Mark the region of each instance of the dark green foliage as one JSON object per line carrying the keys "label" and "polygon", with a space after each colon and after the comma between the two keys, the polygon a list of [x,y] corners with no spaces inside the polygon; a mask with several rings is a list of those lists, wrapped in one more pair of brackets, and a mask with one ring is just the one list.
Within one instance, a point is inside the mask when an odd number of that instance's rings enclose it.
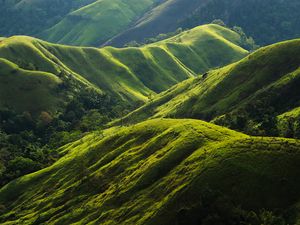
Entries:
{"label": "dark green foliage", "polygon": [[220,19],[230,26],[238,26],[243,28],[247,34],[253,37],[258,43],[263,45],[273,43],[284,40],[298,37],[300,35],[299,24],[299,12],[293,9],[300,7],[299,1],[295,0],[284,1],[278,0],[265,0],[261,1],[257,0],[254,1],[250,0],[237,1],[223,0],[211,0],[209,3],[202,6],[201,3],[198,3],[199,7],[192,12],[189,17],[179,24],[181,27],[192,27],[203,23],[207,23],[215,19]]}
{"label": "dark green foliage", "polygon": [[[247,34],[254,38],[257,44],[262,45],[270,44],[276,42],[299,37],[300,33],[299,25],[299,11],[294,9],[300,8],[300,4],[298,0],[238,0],[234,1],[230,0],[169,0],[164,2],[147,14],[129,29],[112,39],[109,44],[120,46],[133,40],[141,43],[145,38],[154,37],[160,33],[165,33],[173,31],[180,27],[184,29],[193,27],[213,21],[217,23],[220,22],[219,25],[223,25],[222,20],[230,27],[237,26],[243,28]],[[250,43],[253,40],[249,39]]]}
{"label": "dark green foliage", "polygon": [[66,0],[43,0],[37,1],[31,0],[27,1],[1,0],[0,3],[0,11],[1,15],[0,20],[0,35],[7,35],[7,36],[19,34],[35,35],[40,32],[44,30],[49,28],[61,20],[68,13],[86,5],[95,1],[96,0],[78,0],[74,1]]}
{"label": "dark green foliage", "polygon": [[161,41],[177,35],[183,32],[184,30],[182,28],[178,28],[177,30],[173,32],[163,33],[160,34],[155,37],[149,38],[144,39],[142,42],[132,41],[124,45],[124,47],[138,47],[149,44]]}
{"label": "dark green foliage", "polygon": [[[103,125],[112,119],[118,116],[118,111],[114,110],[118,104],[106,96],[90,90],[86,90],[79,93],[73,100],[69,102],[64,112],[56,115],[51,115],[47,112],[42,112],[39,116],[34,119],[28,111],[22,114],[18,114],[11,110],[7,109],[0,110],[0,186],[20,176],[40,169],[53,163],[58,157],[55,149],[63,145],[80,138],[86,132],[101,129]],[[118,110],[124,110],[121,106]]]}

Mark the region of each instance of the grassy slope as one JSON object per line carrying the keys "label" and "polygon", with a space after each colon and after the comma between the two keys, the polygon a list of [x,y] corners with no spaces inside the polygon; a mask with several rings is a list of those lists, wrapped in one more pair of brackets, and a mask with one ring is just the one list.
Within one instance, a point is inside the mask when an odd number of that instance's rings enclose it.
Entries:
{"label": "grassy slope", "polygon": [[0,81],[1,85],[0,94],[1,98],[0,105],[1,107],[5,106],[9,108],[12,106],[18,111],[26,110],[32,112],[41,111],[45,109],[49,109],[51,111],[55,111],[58,106],[63,104],[62,100],[64,97],[60,95],[53,97],[54,94],[62,82],[59,78],[50,73],[42,72],[35,72],[21,69],[17,65],[10,62],[4,59],[0,59]]}
{"label": "grassy slope", "polygon": [[147,10],[159,0],[128,0],[124,1],[116,0],[98,0],[96,2],[71,13],[57,24],[42,34],[42,37],[50,41],[60,43],[76,45],[89,46],[91,45],[98,46],[110,38],[124,30]]}
{"label": "grassy slope", "polygon": [[[44,110],[47,111],[55,112],[63,107],[66,101],[78,92],[77,88],[91,88],[98,91],[96,87],[80,76],[64,66],[61,62],[55,60],[52,55],[44,52],[42,48],[37,48],[41,45],[39,41],[28,37],[10,37],[12,38],[7,38],[0,43],[1,75],[1,96],[0,107],[7,107],[15,110],[18,112],[29,111],[35,113],[37,113]],[[63,79],[67,79],[75,84],[71,93],[58,87],[63,83]],[[66,77],[60,75],[61,71],[65,71]]]}
{"label": "grassy slope", "polygon": [[[205,190],[219,191],[244,209],[258,210],[263,208],[271,210],[286,210],[299,201],[299,182],[293,182],[299,178],[300,142],[295,140],[270,138],[254,138],[207,123],[194,120],[169,120],[157,119],[125,128],[115,128],[106,132],[104,138],[92,134],[76,142],[63,147],[60,151],[66,155],[53,165],[45,169],[23,177],[12,182],[0,190],[0,203],[7,208],[0,217],[1,224],[39,224],[43,223],[52,224],[70,224],[76,222],[80,224],[114,224],[173,225],[180,215],[180,210],[185,209],[185,222],[193,225],[199,218],[202,207],[202,196],[205,196]],[[192,213],[192,217],[187,216]]]}
{"label": "grassy slope", "polygon": [[266,108],[272,107],[277,115],[281,114],[299,106],[300,97],[299,88],[299,72],[300,60],[299,56],[300,48],[300,40],[292,40],[262,48],[238,62],[220,69],[211,71],[206,79],[200,77],[191,79],[183,82],[161,94],[152,102],[146,105],[129,115],[126,119],[130,120],[141,121],[146,118],[161,117],[189,117],[200,118],[210,120],[227,113],[233,113],[259,102]]}
{"label": "grassy slope", "polygon": [[175,31],[179,27],[178,22],[182,21],[196,9],[207,2],[196,0],[191,1],[187,0],[168,0],[158,5],[151,10],[146,13],[139,21],[127,30],[120,34],[114,37],[107,43],[116,46],[121,46],[134,40],[141,42],[146,38],[153,37],[161,33],[165,33]]}
{"label": "grassy slope", "polygon": [[51,27],[60,21],[69,13],[93,2],[97,0],[74,0],[76,1],[68,0],[25,0],[6,0],[1,3],[0,8],[1,14],[0,23],[1,25],[0,30],[0,34],[8,36],[20,34],[23,35],[36,35],[40,32]]}
{"label": "grassy slope", "polygon": [[133,40],[142,41],[146,38],[153,37],[161,33],[165,33],[173,31],[180,27],[185,28],[189,28],[211,22],[215,19],[221,19],[230,26],[241,26],[246,32],[246,33],[254,38],[258,44],[263,45],[299,37],[299,26],[298,21],[299,13],[292,8],[299,8],[299,1],[295,0],[286,1],[276,0],[266,0],[258,2],[249,0],[238,0],[234,1],[228,0],[168,0],[149,11],[135,24],[127,30],[110,40],[109,45],[120,46]]}
{"label": "grassy slope", "polygon": [[133,48],[117,49],[109,47],[100,49],[92,48],[84,48],[56,45],[28,37],[14,37],[5,39],[0,45],[0,57],[8,60],[16,64],[21,68],[29,70],[35,70],[52,74],[59,77],[62,72],[68,75],[73,79],[75,83],[80,82],[86,87],[92,87],[110,95],[114,98],[126,103],[133,105],[137,102],[146,102],[148,94],[154,94],[165,90],[175,84],[188,78],[193,77],[196,73],[205,71],[210,68],[230,63],[239,59],[248,53],[238,46],[239,36],[234,32],[218,26],[208,25],[210,26],[203,26],[181,34],[173,38],[147,46],[139,48]]}

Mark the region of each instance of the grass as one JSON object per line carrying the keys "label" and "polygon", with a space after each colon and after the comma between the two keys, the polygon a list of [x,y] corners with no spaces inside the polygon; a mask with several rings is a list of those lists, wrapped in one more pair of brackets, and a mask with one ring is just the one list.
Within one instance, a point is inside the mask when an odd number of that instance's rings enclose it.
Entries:
{"label": "grass", "polygon": [[35,72],[21,69],[15,64],[9,61],[4,59],[0,59],[0,81],[1,85],[0,94],[0,107],[4,107],[13,108],[17,111],[25,111],[34,112],[43,111],[44,109],[48,109],[51,111],[55,111],[63,102],[63,96],[59,95],[54,95],[59,86],[62,82],[59,78],[50,73],[42,72]]}
{"label": "grass", "polygon": [[[20,223],[33,224],[45,223],[50,224],[69,224],[73,223],[86,224],[141,224],[145,225],[156,224],[170,225],[177,221],[181,208],[187,209],[187,214],[196,208],[201,211],[202,197],[207,189],[221,193],[247,210],[259,210],[264,208],[271,210],[282,210],[291,208],[299,199],[299,183],[294,182],[299,176],[300,145],[299,141],[289,139],[273,138],[255,138],[211,124],[195,120],[156,119],[138,124],[130,127],[121,127],[106,131],[104,137],[91,134],[78,141],[63,147],[60,152],[66,155],[53,165],[45,169],[18,179],[3,187],[0,191],[0,202],[6,209],[0,217],[1,224],[16,224]],[[190,218],[186,217],[188,223]]]}
{"label": "grass", "polygon": [[219,69],[211,70],[206,78],[200,77],[192,78],[177,85],[162,93],[150,103],[147,104],[127,116],[123,121],[132,122],[141,121],[147,118],[169,117],[184,118],[197,118],[216,121],[225,114],[230,114],[239,113],[242,109],[247,111],[247,107],[256,105],[262,101],[265,109],[273,108],[275,114],[279,115],[289,111],[299,106],[299,92],[297,88],[299,83],[299,61],[300,41],[297,39],[261,48],[238,62],[232,64]]}
{"label": "grass", "polygon": [[192,16],[192,12],[206,3],[198,2],[190,2],[187,4],[183,1],[177,1],[171,0],[162,2],[152,9],[148,11],[148,13],[144,14],[142,18],[130,27],[117,36],[112,39],[109,43],[115,46],[121,46],[133,40],[141,42],[146,38],[154,37],[161,33],[166,33],[175,31],[179,27],[180,27],[179,23],[183,21],[188,15]]}
{"label": "grass", "polygon": [[35,0],[18,0],[16,1],[6,1],[1,4],[0,9],[2,13],[2,16],[0,20],[0,32],[2,35],[9,36],[18,34],[27,35],[33,35],[35,36],[42,31],[46,29],[51,27],[60,21],[69,13],[85,6],[97,0],[84,0],[68,1],[68,2],[60,0],[56,1],[46,0],[41,1]]}
{"label": "grass", "polygon": [[87,46],[99,46],[106,41],[124,30],[141,16],[155,4],[158,0],[128,0],[124,1],[114,0],[99,0],[92,3],[73,12],[68,15],[56,25],[44,32],[41,36],[49,41],[59,43],[76,45]]}
{"label": "grass", "polygon": [[[139,20],[128,29],[112,39],[110,43],[115,46],[121,46],[133,40],[141,42],[146,38],[154,37],[162,33],[174,32],[179,27],[184,29],[194,27],[203,24],[210,23],[216,19],[221,19],[229,26],[240,26],[245,30],[246,34],[252,36],[259,45],[264,45],[274,43],[285,40],[293,39],[299,37],[298,23],[296,18],[298,17],[297,12],[291,9],[299,7],[299,2],[294,1],[284,2],[278,0],[273,2],[272,6],[267,2],[260,2],[256,4],[249,0],[243,1],[211,1],[207,2],[201,1],[189,1],[188,3],[184,0],[171,0],[162,2],[147,13]],[[242,10],[244,16],[239,16]],[[283,22],[289,24],[284,27]]]}
{"label": "grass", "polygon": [[0,57],[5,59],[15,64],[20,68],[29,71],[38,71],[60,77],[63,73],[76,87],[68,94],[72,98],[76,93],[77,89],[86,88],[93,88],[100,92],[105,93],[123,104],[134,106],[148,101],[148,97],[166,90],[172,86],[186,79],[193,77],[200,72],[219,66],[233,62],[245,56],[248,52],[238,46],[239,35],[227,29],[214,25],[209,25],[196,28],[190,31],[187,31],[173,38],[139,48],[127,48],[119,49],[110,47],[100,48],[75,47],[48,43],[40,40],[24,36],[17,36],[4,39],[0,44]]}

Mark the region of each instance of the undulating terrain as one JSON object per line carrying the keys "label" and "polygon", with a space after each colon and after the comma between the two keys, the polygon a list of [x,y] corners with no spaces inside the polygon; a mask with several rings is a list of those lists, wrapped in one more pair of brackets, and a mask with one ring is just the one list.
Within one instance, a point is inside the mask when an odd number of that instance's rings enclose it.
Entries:
{"label": "undulating terrain", "polygon": [[[11,91],[11,95],[0,95],[2,106],[6,105],[19,111],[56,110],[62,105],[59,101],[63,99],[60,94],[66,97],[71,97],[61,91],[57,92],[52,91],[56,88],[69,85],[73,87],[70,92],[79,92],[81,88],[88,88],[108,94],[111,98],[131,104],[135,102],[145,102],[150,94],[155,94],[165,90],[181,81],[207,71],[212,68],[220,67],[238,60],[249,53],[240,47],[241,39],[239,35],[233,31],[217,25],[204,25],[181,33],[171,38],[139,48],[128,48],[120,49],[109,47],[99,49],[93,48],[82,48],[51,44],[34,38],[23,36],[16,36],[4,39],[0,43],[0,56],[2,60],[2,74],[1,91],[7,93]],[[36,96],[30,92],[39,92],[38,87],[51,99],[32,105],[29,98]],[[15,85],[22,84],[22,79],[32,79],[47,79],[51,82],[30,82],[29,87],[19,87]],[[21,96],[25,98],[29,95],[26,101],[15,99],[11,100],[8,96],[13,97]],[[9,82],[4,79],[19,79],[21,82]],[[38,78],[34,73],[46,75]],[[36,109],[31,110],[30,107],[35,107]],[[21,94],[15,94],[17,90]],[[40,101],[44,99],[39,96]]]}
{"label": "undulating terrain", "polygon": [[54,44],[26,36],[14,36],[0,41],[0,109],[1,131],[0,135],[2,156],[0,169],[1,185],[20,175],[28,173],[51,163],[57,156],[55,148],[78,138],[85,132],[97,129],[112,119],[125,115],[145,102],[153,99],[155,95],[186,79],[196,76],[200,73],[239,60],[249,52],[238,46],[242,43],[240,35],[226,28],[216,25],[205,25],[179,34],[163,41],[138,48],[129,48],[119,49],[108,47],[102,49],[73,47]]}
{"label": "undulating terrain", "polygon": [[221,19],[229,26],[235,26],[242,27],[248,35],[252,36],[259,45],[269,44],[284,40],[298,37],[300,33],[299,11],[294,9],[300,8],[299,0],[239,0],[233,1],[227,0],[122,0],[37,0],[3,0],[0,5],[1,16],[0,21],[0,36],[9,36],[15,34],[21,34],[32,35],[52,42],[75,45],[88,46],[99,46],[104,44],[116,46],[120,46],[133,41],[143,42],[148,38],[174,31],[179,28],[187,29],[203,24],[209,23],[216,19]]}
{"label": "undulating terrain", "polygon": [[[299,137],[299,117],[300,91],[299,93],[300,40],[298,39],[276,44],[262,48],[244,58],[240,61],[227,66],[223,68],[209,71],[208,73],[188,80],[181,83],[162,93],[155,99],[127,116],[121,121],[130,122],[142,121],[148,118],[166,117],[175,118],[192,118],[201,119],[212,122],[248,133],[258,135],[267,135],[276,136],[280,135],[290,137]],[[293,122],[289,119],[293,117]]]}
{"label": "undulating terrain", "polygon": [[247,34],[253,37],[259,45],[273,43],[284,40],[299,37],[300,31],[299,12],[295,9],[300,7],[299,0],[238,0],[234,1],[230,0],[169,0],[164,2],[145,14],[144,17],[126,31],[110,40],[109,44],[121,46],[125,43],[135,40],[142,43],[145,38],[149,38],[157,35],[163,33],[171,32],[180,27],[184,28],[188,28],[203,24],[212,22],[213,20],[220,19],[230,26],[238,26],[243,28]]}
{"label": "undulating terrain", "polygon": [[71,224],[136,225],[300,225],[300,27],[299,0],[84,0],[0,0],[0,225],[67,225]]}
{"label": "undulating terrain", "polygon": [[78,141],[61,148],[60,153],[65,155],[52,166],[38,172],[23,177],[12,182],[0,190],[0,203],[6,208],[0,217],[1,224],[125,224],[162,225],[187,224],[191,225],[206,224],[239,224],[243,222],[250,224],[286,224],[283,222],[294,222],[299,218],[295,210],[300,199],[300,182],[295,182],[299,178],[300,141],[276,138],[255,138],[207,123],[195,120],[173,120],[157,119],[128,127],[109,130],[102,136],[91,134]]}

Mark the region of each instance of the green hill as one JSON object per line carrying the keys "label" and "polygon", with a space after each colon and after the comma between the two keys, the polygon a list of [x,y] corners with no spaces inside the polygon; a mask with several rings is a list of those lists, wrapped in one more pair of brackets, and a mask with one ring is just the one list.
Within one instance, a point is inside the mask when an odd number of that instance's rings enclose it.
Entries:
{"label": "green hill", "polygon": [[255,138],[207,123],[194,120],[169,120],[157,119],[125,128],[114,128],[105,132],[103,137],[91,134],[78,141],[61,148],[60,153],[66,155],[50,167],[11,182],[0,190],[1,215],[0,220],[1,224],[111,224],[161,225],[186,224],[192,225],[201,224],[238,224],[249,222],[246,224],[294,224],[297,218],[294,210],[300,199],[299,190],[299,182],[294,182],[299,178],[300,142],[295,140],[271,138]]}
{"label": "green hill", "polygon": [[5,36],[18,35],[36,35],[44,30],[49,28],[57,23],[63,19],[66,15],[75,10],[83,7],[95,1],[96,0],[78,0],[74,1],[70,0],[5,0],[1,1],[0,8],[1,13],[0,22],[0,34]]}
{"label": "green hill", "polygon": [[36,170],[52,163],[57,157],[56,148],[79,138],[86,132],[97,129],[113,119],[123,116],[131,110],[152,99],[157,94],[186,79],[211,68],[230,63],[243,57],[249,53],[238,46],[240,36],[232,31],[218,26],[203,26],[180,34],[173,38],[160,42],[138,48],[129,48],[119,49],[108,47],[99,49],[95,48],[82,48],[53,44],[29,37],[19,36],[7,38],[0,42],[0,156],[0,186],[19,176]]}
{"label": "green hill", "polygon": [[41,111],[45,109],[55,110],[58,105],[62,104],[63,95],[57,95],[57,98],[53,98],[52,93],[56,91],[62,82],[59,78],[50,73],[24,70],[20,68],[16,65],[0,57],[0,80],[1,86],[0,93],[1,99],[0,106],[2,107],[14,105],[12,106],[18,111],[24,111],[26,110],[32,112]]}
{"label": "green hill", "polygon": [[28,35],[38,37],[53,42],[65,44],[87,46],[99,46],[103,44],[117,46],[121,46],[134,40],[141,42],[148,38],[174,31],[178,28],[189,29],[202,24],[210,23],[216,19],[221,19],[229,26],[240,26],[251,36],[261,45],[269,44],[288,39],[298,38],[300,34],[298,21],[299,13],[296,9],[300,6],[298,0],[283,1],[279,0],[265,0],[261,1],[245,0],[209,0],[205,1],[199,0],[88,0],[5,0],[0,3],[0,35],[6,36],[17,35]]}
{"label": "green hill", "polygon": [[128,0],[124,1],[116,0],[99,0],[94,2],[94,3],[75,11],[69,14],[57,24],[43,33],[41,37],[49,41],[59,43],[76,45],[87,46],[99,46],[106,41],[124,30],[133,23],[155,4],[161,0]]}
{"label": "green hill", "polygon": [[109,45],[120,46],[133,40],[141,42],[146,38],[151,38],[161,33],[165,33],[174,31],[178,28],[191,28],[203,24],[209,23],[216,19],[221,19],[229,26],[238,26],[243,28],[248,36],[252,36],[259,45],[264,45],[274,43],[285,40],[294,38],[298,38],[300,34],[298,17],[300,13],[293,9],[300,7],[299,1],[295,0],[284,1],[280,0],[264,0],[260,1],[246,0],[238,0],[234,1],[228,0],[209,0],[205,1],[199,0],[169,0],[163,2],[145,14],[140,20],[125,31],[110,40]]}
{"label": "green hill", "polygon": [[[129,105],[134,105],[138,102],[145,102],[150,94],[154,94],[165,90],[177,83],[195,75],[195,73],[204,72],[211,68],[228,64],[241,58],[248,53],[238,46],[240,38],[238,34],[234,32],[216,25],[209,25],[196,28],[190,31],[185,32],[173,38],[164,41],[139,48],[133,48],[117,49],[109,47],[100,49],[92,48],[82,48],[57,45],[52,44],[39,40],[27,37],[15,37],[4,39],[0,45],[0,57],[12,62],[21,68],[30,71],[38,71],[52,74],[57,77],[64,75],[77,82],[83,83],[87,87],[92,87],[111,96],[118,101],[123,102]],[[57,95],[54,91],[51,95]],[[10,101],[12,105],[15,101]],[[28,109],[25,106],[23,110]],[[5,98],[5,95],[0,96]]]}
{"label": "green hill", "polygon": [[299,72],[300,60],[299,56],[300,48],[300,40],[291,40],[262,48],[238,62],[220,69],[210,71],[208,75],[191,79],[183,82],[161,94],[155,99],[141,108],[127,116],[123,121],[141,121],[147,118],[166,117],[187,118],[196,118],[214,122],[235,129],[258,135],[277,135],[276,121],[276,117],[297,107],[299,107],[300,101],[298,85],[299,85]]}

